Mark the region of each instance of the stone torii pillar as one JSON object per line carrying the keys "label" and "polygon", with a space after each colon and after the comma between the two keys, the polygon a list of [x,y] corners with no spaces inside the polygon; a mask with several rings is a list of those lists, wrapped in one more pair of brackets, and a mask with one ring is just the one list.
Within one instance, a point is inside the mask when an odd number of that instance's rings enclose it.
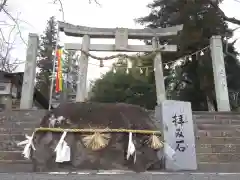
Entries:
{"label": "stone torii pillar", "polygon": [[[161,52],[157,52],[157,53],[154,59],[154,66],[155,80],[156,88],[157,100],[157,104],[159,105],[165,100],[166,100],[165,86],[164,79],[163,69],[162,58]],[[157,49],[159,45],[157,39],[155,38],[152,39],[152,44],[154,49]]]}
{"label": "stone torii pillar", "polygon": [[217,107],[218,111],[230,111],[230,107],[228,89],[226,77],[225,67],[223,51],[222,45],[222,41],[221,36],[213,36],[210,41],[210,45],[212,60],[213,71],[214,79],[215,91],[216,95]]}
{"label": "stone torii pillar", "polygon": [[[86,98],[87,85],[87,81],[88,63],[88,56],[86,54],[82,53],[81,54],[79,62],[79,71],[77,85],[76,102],[84,102]],[[82,50],[85,50],[83,51],[87,52],[89,51],[90,41],[90,37],[88,35],[84,35],[82,42]]]}
{"label": "stone torii pillar", "polygon": [[24,73],[22,88],[21,94],[20,109],[31,109],[33,105],[33,98],[35,82],[36,71],[36,67],[37,53],[39,40],[37,34],[34,34],[30,33],[28,39],[28,44],[26,56],[25,70]]}

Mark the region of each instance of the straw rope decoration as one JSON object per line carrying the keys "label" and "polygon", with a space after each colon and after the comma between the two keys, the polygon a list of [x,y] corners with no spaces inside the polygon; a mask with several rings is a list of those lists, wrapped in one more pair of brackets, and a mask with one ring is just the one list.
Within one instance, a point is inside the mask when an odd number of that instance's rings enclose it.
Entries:
{"label": "straw rope decoration", "polygon": [[88,135],[82,135],[82,141],[85,146],[90,149],[95,151],[105,148],[109,143],[111,136],[111,134],[109,133],[103,133],[95,132],[94,134]]}
{"label": "straw rope decoration", "polygon": [[[111,136],[111,135],[112,134],[108,133],[95,132],[87,135],[81,135],[83,144],[85,145],[85,147],[90,149],[94,151],[100,150],[106,147],[109,143]],[[105,128],[107,130],[110,128],[107,128],[109,127]]]}
{"label": "straw rope decoration", "polygon": [[150,148],[157,150],[157,149],[161,149],[163,147],[163,143],[160,139],[161,133],[160,131],[147,130],[143,130],[123,129],[111,129],[107,128],[103,129],[73,129],[53,128],[47,128],[41,127],[35,129],[35,132],[41,131],[44,132],[63,132],[82,133],[92,133],[88,135],[81,135],[84,146],[94,151],[100,150],[104,148],[109,144],[111,137],[111,133],[131,133],[129,132],[140,134],[148,134],[150,135],[149,139],[145,142]]}
{"label": "straw rope decoration", "polygon": [[85,132],[89,133],[93,132],[92,133],[98,132],[103,133],[128,133],[130,132],[140,134],[157,134],[161,135],[161,133],[160,131],[148,130],[142,130],[126,129],[111,129],[107,128],[103,129],[72,129],[56,128],[51,128],[39,127],[41,128],[36,128],[35,131],[36,132],[40,131],[45,132],[68,132],[77,133],[81,133]]}
{"label": "straw rope decoration", "polygon": [[157,150],[163,148],[163,143],[160,139],[160,137],[154,134],[153,135],[152,134],[146,142],[149,146],[150,147],[153,149]]}

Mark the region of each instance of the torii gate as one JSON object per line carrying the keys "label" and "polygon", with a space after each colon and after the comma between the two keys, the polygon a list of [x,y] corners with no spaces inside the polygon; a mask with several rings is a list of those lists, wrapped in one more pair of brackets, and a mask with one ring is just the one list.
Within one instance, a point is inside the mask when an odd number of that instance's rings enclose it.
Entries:
{"label": "torii gate", "polygon": [[[60,31],[66,32],[64,33],[69,36],[83,37],[83,41],[82,44],[77,44],[69,43],[65,44],[66,49],[71,50],[81,50],[85,52],[94,51],[113,51],[136,52],[152,52],[158,50],[155,57],[154,62],[155,75],[157,98],[157,103],[159,104],[166,99],[165,92],[165,87],[164,83],[162,61],[161,54],[165,52],[173,52],[177,51],[177,45],[165,45],[167,46],[158,45],[157,40],[159,37],[163,38],[169,36],[173,36],[178,34],[178,32],[182,30],[183,26],[181,25],[166,28],[148,29],[137,29],[115,28],[93,28],[82,26],[77,26],[62,22],[59,22]],[[212,60],[214,80],[218,111],[230,111],[230,108],[226,76],[221,36],[213,36],[210,40],[210,45]],[[33,91],[35,82],[36,64],[38,45],[38,35],[30,33],[29,35],[25,69],[23,83],[21,98],[20,109],[28,109],[32,108],[33,100]],[[80,70],[78,78],[76,101],[81,102],[85,101],[87,76],[88,58],[85,53],[82,53],[80,59],[79,68]],[[115,44],[110,45],[102,44],[90,44],[90,38],[115,38]],[[152,39],[153,41],[152,45],[128,45],[128,39]]]}
{"label": "torii gate", "polygon": [[[60,31],[63,31],[67,36],[83,37],[82,44],[70,43],[66,43],[64,47],[67,50],[81,50],[85,52],[94,51],[112,51],[135,52],[153,52],[157,50],[155,59],[154,60],[155,77],[156,85],[157,99],[157,103],[159,104],[166,99],[165,90],[162,61],[161,53],[166,52],[173,52],[177,51],[177,45],[158,45],[157,39],[160,37],[165,37],[177,35],[179,31],[183,30],[183,25],[174,26],[174,27],[151,29],[148,28],[142,29],[112,28],[95,28],[82,26],[78,26],[62,22],[59,22]],[[86,53],[81,52],[79,67],[79,73],[78,78],[76,98],[76,102],[84,102],[86,98],[87,73],[88,69],[88,58]],[[90,44],[90,38],[115,38],[115,44]],[[152,39],[153,41],[152,45],[128,45],[128,39],[141,39],[147,40]]]}

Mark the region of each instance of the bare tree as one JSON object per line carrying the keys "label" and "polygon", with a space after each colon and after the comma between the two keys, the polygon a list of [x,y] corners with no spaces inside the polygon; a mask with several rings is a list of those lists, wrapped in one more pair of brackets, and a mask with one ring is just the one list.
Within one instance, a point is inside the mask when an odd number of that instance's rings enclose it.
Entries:
{"label": "bare tree", "polygon": [[[52,2],[55,4],[59,4],[60,6],[60,7],[59,11],[62,12],[62,20],[65,21],[64,12],[63,1],[65,0],[53,0]],[[97,1],[99,0],[89,0],[90,5],[92,2],[93,2],[100,6],[102,5]]]}
{"label": "bare tree", "polygon": [[8,0],[1,0],[0,3],[0,17],[1,15],[2,19],[0,22],[0,69],[1,71],[12,72],[20,65],[18,64],[24,63],[16,59],[11,58],[11,53],[14,48],[17,39],[20,37],[20,38],[25,45],[26,43],[22,36],[20,28],[20,24],[21,20],[17,17],[15,17],[9,12],[7,8],[7,4]]}

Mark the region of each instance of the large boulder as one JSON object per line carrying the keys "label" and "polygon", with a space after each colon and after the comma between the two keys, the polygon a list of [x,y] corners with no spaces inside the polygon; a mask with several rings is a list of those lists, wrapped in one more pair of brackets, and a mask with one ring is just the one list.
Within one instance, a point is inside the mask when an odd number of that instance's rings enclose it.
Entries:
{"label": "large boulder", "polygon": [[[34,171],[57,171],[98,170],[108,170],[112,169],[125,170],[132,170],[138,172],[144,171],[155,168],[161,168],[162,162],[162,150],[156,150],[150,147],[146,142],[150,135],[140,134],[133,134],[133,138],[136,149],[136,162],[134,163],[133,159],[126,160],[126,153],[128,145],[128,133],[110,133],[110,138],[106,147],[99,150],[93,150],[85,145],[83,142],[83,133],[67,133],[65,140],[71,148],[71,161],[66,163],[55,163],[55,154],[54,150],[62,134],[63,133],[41,132],[37,132],[35,135],[34,142],[36,150],[32,152],[32,159],[34,166]],[[45,115],[41,122],[40,127],[51,127],[74,128],[86,129],[93,128],[103,128],[118,129],[123,128],[127,129],[150,130],[157,130],[155,124],[146,110],[138,106],[120,103],[88,103],[70,103],[62,104]]]}

